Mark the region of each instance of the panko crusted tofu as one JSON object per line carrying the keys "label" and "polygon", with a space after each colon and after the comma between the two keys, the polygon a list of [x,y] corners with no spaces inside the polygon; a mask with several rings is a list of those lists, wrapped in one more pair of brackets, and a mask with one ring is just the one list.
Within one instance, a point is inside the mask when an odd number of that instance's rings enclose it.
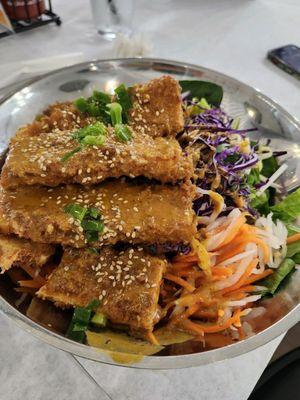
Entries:
{"label": "panko crusted tofu", "polygon": [[1,182],[4,188],[11,188],[21,185],[32,185],[37,184],[55,187],[60,184],[77,183],[84,185],[89,185],[101,182],[110,177],[117,178],[123,176],[135,177],[142,176],[164,182],[175,183],[179,181],[190,179],[193,173],[193,163],[191,157],[183,152],[179,144],[175,138],[164,138],[160,137],[154,138],[146,134],[134,133],[131,141],[125,143],[118,140],[115,135],[112,128],[108,128],[108,132],[102,146],[85,146],[66,161],[62,161],[65,155],[78,147],[78,143],[69,131],[62,131],[59,136],[54,132],[41,134],[37,136],[22,135],[12,141],[9,153],[2,171]]}
{"label": "panko crusted tofu", "polygon": [[28,240],[16,237],[12,235],[8,236],[0,234],[0,272],[3,273],[11,268],[11,267],[23,265],[24,266],[30,266],[35,268],[43,266],[55,252],[55,247],[47,244],[34,243]]}
{"label": "panko crusted tofu", "polygon": [[173,78],[169,76],[163,76],[144,84],[138,84],[133,86],[130,91],[131,96],[133,103],[133,108],[129,111],[130,119],[130,125],[139,132],[146,133],[153,137],[160,136],[175,136],[184,129],[184,121],[181,98],[181,89],[177,81]]}
{"label": "panko crusted tofu", "polygon": [[65,210],[67,206],[75,205],[81,209],[96,208],[101,216],[104,227],[97,240],[91,244],[97,247],[109,244],[114,244],[120,241],[132,243],[177,243],[184,242],[188,243],[196,232],[196,218],[191,204],[195,194],[195,187],[190,184],[178,186],[151,185],[147,184],[135,185],[124,180],[114,180],[92,187],[85,187],[77,185],[60,186],[56,188],[36,187],[19,187],[13,190],[0,190],[0,213],[5,221],[5,232],[12,232],[22,237],[31,239],[36,242],[49,243],[58,243],[75,247],[84,247],[88,241],[81,223]]}
{"label": "panko crusted tofu", "polygon": [[93,300],[98,298],[101,302],[99,311],[103,312],[111,322],[128,326],[135,335],[147,337],[147,333],[152,332],[154,324],[159,320],[159,310],[158,301],[162,276],[167,264],[164,259],[148,255],[141,249],[130,249],[120,252],[110,247],[104,247],[99,254],[93,254],[87,250],[81,250],[66,248],[61,263],[53,272],[44,286],[39,289],[37,296],[53,301],[57,306],[85,306]]}

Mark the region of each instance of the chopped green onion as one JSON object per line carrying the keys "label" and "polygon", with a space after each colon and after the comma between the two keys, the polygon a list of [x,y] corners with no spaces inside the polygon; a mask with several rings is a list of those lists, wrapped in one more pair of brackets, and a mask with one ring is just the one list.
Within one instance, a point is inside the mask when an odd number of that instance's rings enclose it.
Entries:
{"label": "chopped green onion", "polygon": [[117,124],[115,127],[115,135],[117,136],[119,140],[123,142],[127,142],[131,140],[132,138],[132,132],[130,128],[126,125],[122,124]]}
{"label": "chopped green onion", "polygon": [[102,313],[97,313],[92,317],[91,322],[91,323],[99,327],[105,327],[107,323],[107,317]]}
{"label": "chopped green onion", "polygon": [[99,250],[98,249],[93,247],[89,247],[87,250],[92,254],[99,254]]}
{"label": "chopped green onion", "polygon": [[106,93],[98,91],[94,90],[96,91],[93,91],[92,99],[98,102],[105,104],[107,104],[111,102],[111,96]]}
{"label": "chopped green onion", "polygon": [[122,106],[118,103],[114,102],[114,103],[107,104],[106,106],[109,110],[109,113],[111,120],[112,125],[114,126],[117,124],[122,124]]}
{"label": "chopped green onion", "polygon": [[99,147],[103,145],[105,141],[105,137],[104,135],[94,136],[88,135],[84,137],[81,142],[82,144],[87,145],[93,146],[94,145]]}
{"label": "chopped green onion", "polygon": [[98,241],[99,237],[99,235],[98,231],[86,231],[85,234],[86,239],[88,243],[89,243],[93,242]]}
{"label": "chopped green onion", "polygon": [[98,299],[94,299],[85,307],[88,309],[93,311],[97,311],[96,310],[100,305],[100,300]]}
{"label": "chopped green onion", "polygon": [[90,302],[87,307],[75,307],[73,314],[68,330],[66,334],[67,337],[81,343],[83,343],[85,339],[85,331],[87,330],[88,326],[93,314],[100,304],[99,300],[95,299]]}
{"label": "chopped green onion", "polygon": [[95,219],[99,217],[100,215],[100,213],[98,209],[94,207],[89,207],[88,210],[88,215],[93,218]]}
{"label": "chopped green onion", "polygon": [[77,220],[82,221],[85,216],[87,212],[87,209],[78,204],[74,203],[71,203],[64,207],[64,211],[67,213],[71,214],[72,217]]}
{"label": "chopped green onion", "polygon": [[118,100],[118,101],[122,107],[124,123],[128,121],[128,111],[132,108],[132,104],[131,99],[126,88],[124,84],[122,84],[114,90],[117,96]]}
{"label": "chopped green onion", "polygon": [[88,103],[86,99],[82,97],[74,101],[74,104],[79,111],[83,113],[87,112],[88,108]]}
{"label": "chopped green onion", "polygon": [[73,138],[79,141],[87,136],[93,136],[106,135],[107,131],[107,129],[105,125],[101,122],[96,122],[96,123],[86,126],[74,132],[72,135]]}
{"label": "chopped green onion", "polygon": [[201,107],[203,109],[209,109],[207,110],[211,109],[211,106],[210,105],[204,97],[202,98],[201,98],[199,102],[198,101],[197,106]]}
{"label": "chopped green onion", "polygon": [[81,151],[82,147],[83,146],[79,146],[77,147],[71,151],[65,154],[61,159],[62,162],[65,162],[69,160],[72,156],[80,151]]}
{"label": "chopped green onion", "polygon": [[82,228],[87,231],[92,231],[103,232],[104,228],[104,225],[102,221],[98,221],[94,220],[84,219],[81,224]]}

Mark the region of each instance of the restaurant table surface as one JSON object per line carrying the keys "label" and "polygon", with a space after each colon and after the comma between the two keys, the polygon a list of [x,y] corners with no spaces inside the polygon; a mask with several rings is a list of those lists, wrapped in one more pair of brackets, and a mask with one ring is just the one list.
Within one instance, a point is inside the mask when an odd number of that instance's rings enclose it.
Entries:
{"label": "restaurant table surface", "polygon": [[[225,73],[259,89],[276,101],[300,120],[300,81],[280,70],[265,59],[267,51],[286,44],[299,44],[300,1],[296,0],[212,0],[187,1],[171,0],[149,1],[136,1],[133,23],[134,33],[142,33],[154,44],[151,56],[198,64]],[[247,399],[282,338],[278,338],[256,350],[235,358],[212,364],[188,369],[151,371],[104,365],[77,357],[51,347],[22,330],[5,316],[0,315],[0,374],[1,390],[0,399],[13,400],[83,399],[146,400],[160,399],[243,400]],[[80,54],[80,61],[113,57],[113,44],[102,39],[94,29],[88,0],[52,0],[53,7],[63,20],[62,26],[51,25],[0,40],[0,87],[25,76],[22,62],[35,59],[43,59],[58,56]]]}

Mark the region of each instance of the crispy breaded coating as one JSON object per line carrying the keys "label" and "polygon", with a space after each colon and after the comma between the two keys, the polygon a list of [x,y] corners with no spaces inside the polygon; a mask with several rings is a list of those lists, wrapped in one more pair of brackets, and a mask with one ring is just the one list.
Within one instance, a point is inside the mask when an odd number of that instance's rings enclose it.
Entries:
{"label": "crispy breaded coating", "polygon": [[37,296],[53,301],[57,306],[85,306],[96,298],[101,300],[99,311],[104,313],[111,322],[128,326],[134,334],[145,336],[153,330],[154,324],[158,321],[159,315],[158,301],[162,276],[167,264],[165,260],[157,257],[150,256],[140,249],[130,249],[120,253],[112,248],[104,247],[99,254],[92,253],[87,250],[66,249],[60,264],[49,277],[47,283],[37,292]]}
{"label": "crispy breaded coating", "polygon": [[153,185],[147,184],[135,185],[124,180],[108,181],[100,185],[92,187],[85,187],[77,185],[62,186],[51,189],[44,187],[21,187],[7,191],[3,189],[0,192],[0,210],[6,222],[5,231],[10,231],[22,237],[28,238],[36,242],[51,243],[59,243],[76,247],[82,247],[86,244],[85,235],[79,222],[73,219],[71,215],[64,211],[65,206],[69,204],[78,204],[85,207],[94,207],[98,209],[102,216],[105,228],[98,241],[93,243],[93,246],[100,246],[121,241],[132,243],[171,243],[190,242],[196,231],[196,218],[191,204],[195,194],[195,187],[190,184],[175,186]]}
{"label": "crispy breaded coating", "polygon": [[37,184],[51,186],[70,183],[79,183],[85,185],[89,185],[101,182],[110,177],[117,178],[123,176],[135,177],[142,176],[164,182],[176,183],[181,180],[187,180],[193,175],[193,166],[191,157],[183,152],[177,140],[173,138],[153,138],[145,134],[135,134],[132,140],[125,143],[118,140],[111,127],[104,143],[101,147],[85,146],[66,161],[62,161],[62,157],[80,145],[72,136],[70,132],[66,131],[59,133],[42,133],[37,136],[21,136],[12,142],[9,153],[2,171],[1,180],[3,187],[10,188],[22,185],[32,185]]}
{"label": "crispy breaded coating", "polygon": [[130,124],[139,132],[147,133],[153,137],[158,136],[166,136],[170,135],[174,136],[184,129],[184,120],[181,97],[181,89],[177,81],[173,78],[169,76],[163,76],[142,85],[138,84],[133,86],[130,91],[133,102],[133,108],[130,112]]}
{"label": "crispy breaded coating", "polygon": [[31,266],[36,268],[44,265],[55,252],[55,247],[47,244],[34,243],[25,239],[19,238],[13,235],[7,236],[0,234],[0,272],[3,273],[8,270],[12,267],[16,266],[25,265]]}

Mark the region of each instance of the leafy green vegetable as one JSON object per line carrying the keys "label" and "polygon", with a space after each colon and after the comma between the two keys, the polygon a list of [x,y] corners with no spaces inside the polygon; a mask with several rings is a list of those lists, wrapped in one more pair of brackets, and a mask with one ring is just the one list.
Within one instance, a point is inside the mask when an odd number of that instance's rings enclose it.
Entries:
{"label": "leafy green vegetable", "polygon": [[251,198],[250,204],[252,208],[254,208],[258,211],[263,215],[267,215],[269,212],[269,191],[267,190],[260,195],[253,193],[252,193],[250,198]]}
{"label": "leafy green vegetable", "polygon": [[122,108],[122,112],[123,120],[124,122],[128,122],[128,113],[131,108],[132,108],[132,104],[131,99],[126,88],[124,84],[122,84],[115,89],[115,93],[117,96],[118,101],[120,104]]}
{"label": "leafy green vegetable", "polygon": [[287,250],[286,257],[292,258],[292,257],[298,253],[300,253],[300,240],[295,242],[294,242],[287,245]]}
{"label": "leafy green vegetable", "polygon": [[296,191],[289,195],[283,200],[270,208],[270,209],[273,213],[273,215],[275,219],[279,219],[285,222],[291,222],[295,220],[299,215],[300,217],[300,189],[296,190]]}
{"label": "leafy green vegetable", "polygon": [[291,258],[287,258],[282,261],[282,262],[278,268],[270,275],[266,278],[260,282],[260,285],[264,286],[268,289],[262,293],[264,294],[268,294],[266,293],[274,294],[277,289],[282,282],[289,274],[293,269],[295,267],[295,263]]}
{"label": "leafy green vegetable", "polygon": [[300,252],[296,254],[292,257],[292,258],[295,263],[296,264],[300,264]]}
{"label": "leafy green vegetable", "polygon": [[189,98],[197,97],[198,99],[202,99],[202,98],[206,99],[207,103],[217,107],[219,107],[221,103],[223,96],[223,91],[222,87],[214,83],[205,81],[193,80],[183,80],[179,82],[183,92],[190,92]]}
{"label": "leafy green vegetable", "polygon": [[260,178],[260,171],[256,168],[252,168],[248,176],[247,177],[247,182],[250,186],[254,186],[255,184],[260,183],[261,179]]}
{"label": "leafy green vegetable", "polygon": [[262,161],[262,166],[261,175],[262,175],[268,178],[272,176],[277,170],[279,167],[278,163],[275,157],[273,156],[270,157]]}
{"label": "leafy green vegetable", "polygon": [[300,233],[300,227],[297,226],[292,224],[287,223],[286,226],[286,227],[288,231],[288,236],[298,233]]}
{"label": "leafy green vegetable", "polygon": [[91,301],[88,306],[84,307],[75,307],[72,318],[68,329],[66,335],[69,338],[81,343],[85,340],[85,332],[88,328],[91,319],[93,314],[100,304],[100,301],[95,299],[96,300]]}

